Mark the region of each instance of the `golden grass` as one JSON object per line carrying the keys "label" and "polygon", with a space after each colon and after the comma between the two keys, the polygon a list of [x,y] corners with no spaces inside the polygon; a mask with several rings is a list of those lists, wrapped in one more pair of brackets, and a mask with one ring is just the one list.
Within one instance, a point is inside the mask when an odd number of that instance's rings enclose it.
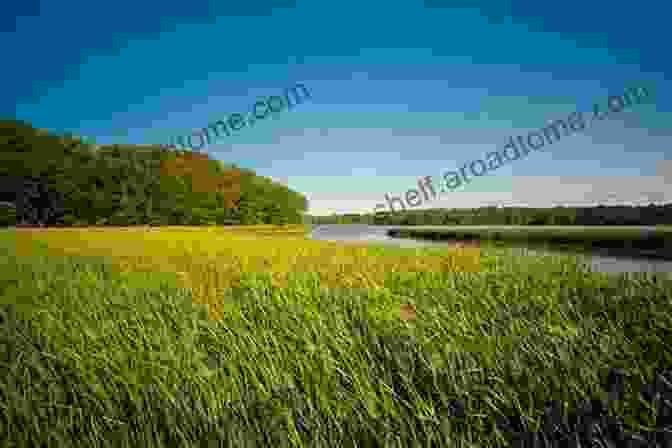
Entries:
{"label": "golden grass", "polygon": [[400,318],[403,320],[415,320],[417,317],[417,310],[415,305],[413,304],[401,304],[400,307]]}
{"label": "golden grass", "polygon": [[[175,274],[181,285],[191,290],[196,303],[207,304],[211,318],[221,318],[226,311],[221,299],[223,291],[232,287],[242,286],[248,274],[263,273],[270,275],[273,286],[288,288],[291,274],[308,273],[317,275],[319,287],[382,289],[390,276],[412,274],[481,271],[480,250],[476,248],[446,249],[421,252],[417,249],[384,248],[361,244],[347,244],[331,241],[319,241],[306,239],[304,226],[274,226],[178,227],[147,228],[142,226],[118,228],[23,229],[17,232],[17,251],[29,250],[31,240],[43,242],[52,250],[75,255],[97,255],[109,257],[116,268],[126,272],[166,272]],[[402,319],[414,319],[415,310],[402,308]]]}

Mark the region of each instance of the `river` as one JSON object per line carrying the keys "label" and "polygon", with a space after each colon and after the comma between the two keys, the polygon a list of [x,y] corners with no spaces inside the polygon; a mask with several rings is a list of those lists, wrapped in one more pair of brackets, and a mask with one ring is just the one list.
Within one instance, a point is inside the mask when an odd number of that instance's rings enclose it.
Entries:
{"label": "river", "polygon": [[[322,240],[365,242],[389,244],[405,247],[441,246],[451,244],[446,242],[428,241],[389,237],[386,233],[388,229],[411,228],[420,228],[416,226],[374,226],[358,224],[334,224],[314,226],[310,235],[311,239]],[[609,256],[595,253],[587,255],[575,253],[580,259],[594,271],[614,273],[631,272],[672,273],[672,261],[653,259],[622,257]],[[540,254],[544,255],[565,254],[567,252],[558,252],[542,249],[530,249],[523,247],[511,247],[510,249],[513,253],[521,255],[528,254]],[[430,226],[436,228],[441,226]]]}

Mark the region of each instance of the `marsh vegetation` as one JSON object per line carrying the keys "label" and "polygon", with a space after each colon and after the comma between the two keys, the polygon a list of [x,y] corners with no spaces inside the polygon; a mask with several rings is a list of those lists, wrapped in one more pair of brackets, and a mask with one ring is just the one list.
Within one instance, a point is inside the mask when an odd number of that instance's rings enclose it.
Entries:
{"label": "marsh vegetation", "polygon": [[[622,426],[619,437],[652,442],[656,429],[670,424],[665,369],[672,365],[672,280],[649,274],[609,275],[587,271],[572,257],[514,257],[496,248],[400,248],[307,240],[300,226],[212,227],[190,227],[14,230],[0,233],[0,289],[3,333],[0,395],[3,432],[11,446],[372,446],[507,446],[518,432],[542,432],[557,441],[581,433],[582,440],[605,436],[580,432],[581,423]],[[553,415],[574,415],[563,423]]]}

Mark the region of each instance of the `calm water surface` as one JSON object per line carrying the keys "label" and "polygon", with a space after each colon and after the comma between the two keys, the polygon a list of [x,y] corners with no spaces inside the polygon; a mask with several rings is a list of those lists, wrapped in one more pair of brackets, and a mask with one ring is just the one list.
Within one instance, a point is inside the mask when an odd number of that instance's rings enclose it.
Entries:
{"label": "calm water surface", "polygon": [[[342,224],[340,225],[326,225],[314,226],[310,238],[318,240],[351,241],[391,244],[404,247],[445,246],[451,244],[446,242],[427,241],[397,238],[392,238],[386,235],[387,230],[395,228],[420,228],[424,226],[373,226],[357,224]],[[608,256],[600,254],[583,255],[576,253],[593,271],[618,273],[623,272],[641,272],[672,273],[672,261]],[[529,249],[521,247],[510,248],[513,253],[521,254],[541,254],[550,255],[563,253],[550,250],[536,249]],[[424,227],[440,228],[440,226],[426,226]]]}

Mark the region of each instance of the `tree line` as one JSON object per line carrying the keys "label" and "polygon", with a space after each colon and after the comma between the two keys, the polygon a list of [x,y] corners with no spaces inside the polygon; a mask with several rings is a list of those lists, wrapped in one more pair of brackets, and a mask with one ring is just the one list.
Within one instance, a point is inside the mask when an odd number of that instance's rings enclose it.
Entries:
{"label": "tree line", "polygon": [[303,195],[250,170],[210,158],[207,154],[180,150],[159,145],[95,145],[71,134],[62,135],[34,127],[29,123],[18,120],[0,120],[0,225],[34,226],[147,225],[199,225],[298,224],[303,222],[308,203]]}
{"label": "tree line", "polygon": [[381,225],[547,225],[672,225],[672,203],[660,205],[650,204],[646,206],[637,206],[625,205],[611,206],[599,205],[591,207],[564,207],[542,208],[510,207],[485,207],[469,209],[443,209],[439,208],[410,210],[395,212],[379,212],[368,214],[346,214],[327,216],[310,216],[312,224],[358,224]]}

